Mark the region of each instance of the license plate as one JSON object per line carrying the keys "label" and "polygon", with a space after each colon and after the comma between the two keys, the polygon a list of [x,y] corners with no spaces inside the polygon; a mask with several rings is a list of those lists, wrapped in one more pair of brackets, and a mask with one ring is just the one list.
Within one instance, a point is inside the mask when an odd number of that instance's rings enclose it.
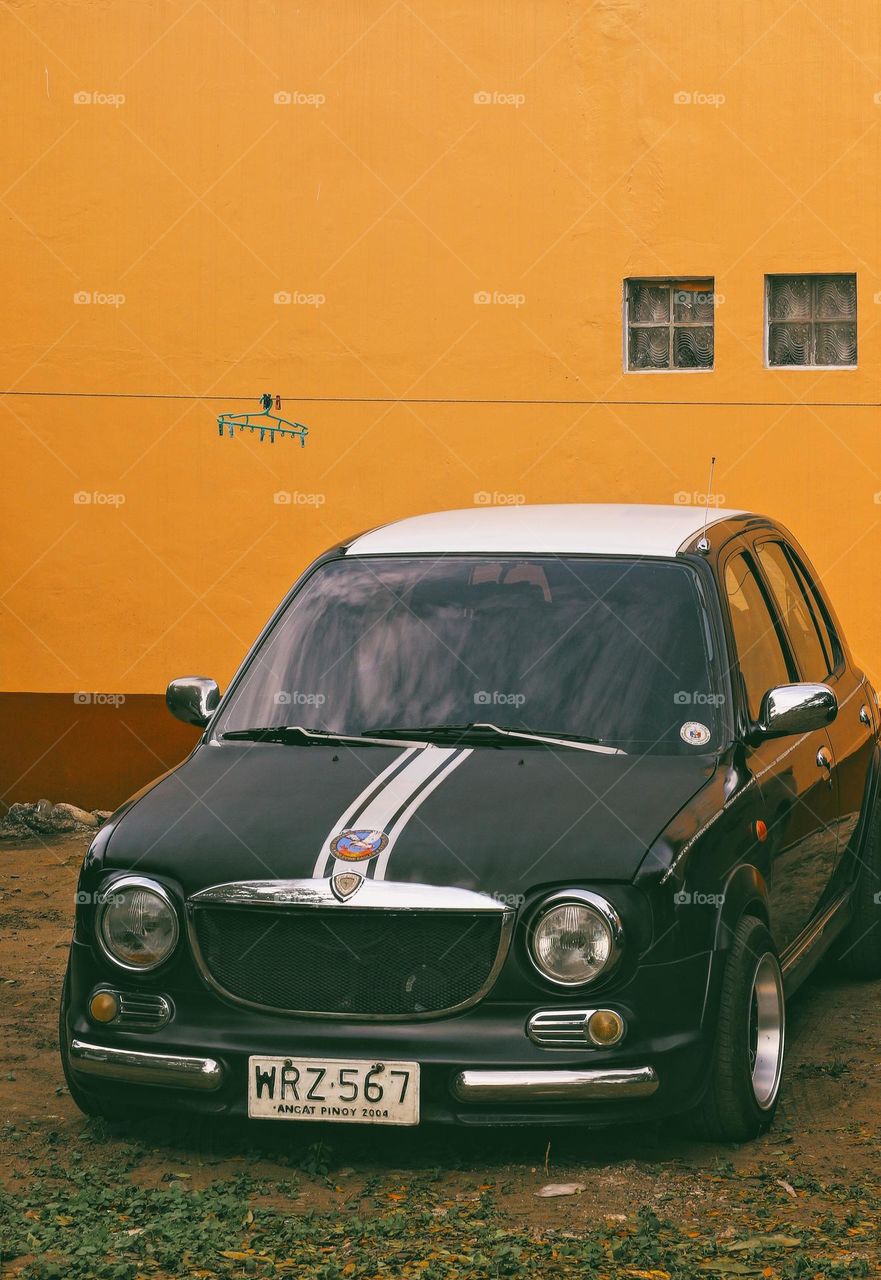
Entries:
{"label": "license plate", "polygon": [[419,1123],[420,1067],[414,1062],[261,1056],[249,1057],[248,1117],[256,1118],[396,1125],[415,1125]]}

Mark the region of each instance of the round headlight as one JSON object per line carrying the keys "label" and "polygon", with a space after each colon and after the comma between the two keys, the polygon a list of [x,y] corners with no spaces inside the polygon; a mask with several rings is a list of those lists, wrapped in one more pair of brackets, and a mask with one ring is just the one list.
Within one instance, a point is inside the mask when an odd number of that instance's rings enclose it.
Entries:
{"label": "round headlight", "polygon": [[178,941],[179,929],[177,913],[166,890],[156,882],[137,878],[125,878],[109,886],[99,908],[97,931],[99,941],[106,954],[117,964],[129,970],[144,971],[157,967],[172,953]]}
{"label": "round headlight", "polygon": [[532,960],[542,976],[557,984],[571,986],[588,984],[614,965],[619,956],[622,934],[620,921],[613,907],[600,897],[585,892],[557,897],[547,902],[532,927],[530,945]]}

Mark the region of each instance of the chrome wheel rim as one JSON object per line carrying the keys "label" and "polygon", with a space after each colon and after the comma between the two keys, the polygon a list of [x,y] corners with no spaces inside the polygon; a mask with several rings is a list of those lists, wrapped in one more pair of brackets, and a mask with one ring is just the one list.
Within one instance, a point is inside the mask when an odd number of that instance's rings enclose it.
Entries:
{"label": "chrome wheel rim", "polygon": [[785,1020],[783,987],[779,963],[772,953],[766,952],[759,959],[755,969],[752,983],[749,1018],[748,1039],[752,1089],[756,1103],[763,1111],[773,1106],[779,1089],[783,1059]]}

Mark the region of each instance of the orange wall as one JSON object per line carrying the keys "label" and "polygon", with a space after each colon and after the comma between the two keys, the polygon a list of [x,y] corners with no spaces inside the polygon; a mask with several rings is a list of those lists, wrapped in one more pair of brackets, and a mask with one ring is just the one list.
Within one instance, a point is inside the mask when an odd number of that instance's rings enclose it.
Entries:
{"label": "orange wall", "polygon": [[[1,316],[0,387],[23,394],[0,397],[5,555],[2,686],[9,691],[158,693],[171,676],[197,671],[226,681],[270,609],[311,556],[348,532],[426,509],[470,505],[478,492],[524,495],[527,501],[613,500],[663,502],[705,487],[709,454],[718,454],[717,488],[729,505],[771,511],[792,528],[824,574],[856,650],[881,678],[880,605],[874,577],[879,552],[881,291],[879,171],[881,60],[876,6],[815,0],[786,9],[677,0],[466,4],[440,0],[296,5],[260,0],[17,1],[0,9],[5,70],[0,86],[6,128],[0,161],[6,296]],[[858,273],[859,369],[839,372],[773,371],[763,368],[762,309],[764,273],[826,270]],[[629,375],[622,373],[622,278],[670,274],[716,277],[716,368],[712,373]],[[282,394],[286,413],[310,425],[308,446],[218,440],[214,415],[267,391]],[[479,291],[525,296],[522,304],[475,305]],[[274,303],[277,291],[324,296],[323,305]],[[721,105],[676,104],[679,92],[724,95]],[[73,302],[77,291],[125,296],[121,305]],[[276,505],[277,490],[320,496],[311,504]],[[273,102],[277,92],[323,96],[321,104]],[[75,103],[75,94],[124,95],[124,103]],[[118,504],[73,501],[79,491],[124,497]],[[516,95],[517,102],[475,102],[475,94]]]}

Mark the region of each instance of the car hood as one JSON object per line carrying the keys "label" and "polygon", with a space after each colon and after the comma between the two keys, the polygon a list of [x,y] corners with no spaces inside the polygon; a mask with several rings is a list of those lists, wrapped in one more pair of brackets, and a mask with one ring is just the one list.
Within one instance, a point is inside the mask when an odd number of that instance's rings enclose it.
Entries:
{"label": "car hood", "polygon": [[[631,880],[655,838],[714,772],[715,762],[707,756],[629,756],[563,748],[316,745],[302,746],[258,743],[203,744],[180,766],[160,780],[119,819],[106,847],[105,866],[165,875],[179,882],[185,894],[232,880],[311,878],[347,869],[378,879],[463,887],[500,895],[519,895],[538,885],[570,881]],[[360,833],[336,841],[346,830]]]}

